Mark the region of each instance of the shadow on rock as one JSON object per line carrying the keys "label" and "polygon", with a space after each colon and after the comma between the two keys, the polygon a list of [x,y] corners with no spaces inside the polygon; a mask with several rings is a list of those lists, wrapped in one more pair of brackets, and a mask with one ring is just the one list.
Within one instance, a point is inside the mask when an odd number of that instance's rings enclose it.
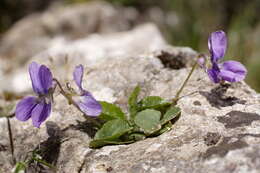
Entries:
{"label": "shadow on rock", "polygon": [[225,125],[226,128],[233,128],[245,126],[251,125],[251,123],[255,121],[259,121],[260,119],[260,115],[255,113],[250,113],[238,111],[232,111],[223,116],[217,117],[217,120]]}
{"label": "shadow on rock", "polygon": [[[260,138],[260,134],[254,134],[246,133],[244,134],[239,134],[235,136],[227,137],[223,137],[222,141],[218,144],[215,146],[208,148],[205,153],[204,153],[202,157],[205,159],[207,159],[214,155],[216,155],[220,157],[224,157],[228,152],[233,150],[240,149],[250,146],[242,139],[245,137],[249,136],[257,138]],[[237,140],[234,140],[235,139]]]}
{"label": "shadow on rock", "polygon": [[239,104],[245,104],[246,102],[245,100],[241,100],[238,98],[233,96],[229,96],[225,95],[228,89],[231,85],[229,84],[222,84],[214,88],[209,92],[200,91],[199,93],[206,98],[211,105],[211,106],[215,107],[219,109],[222,107],[232,106],[233,105],[238,103]]}
{"label": "shadow on rock", "polygon": [[[256,138],[260,138],[260,134],[250,134],[252,133],[239,134],[234,136],[228,137],[223,137],[221,141],[220,138],[220,134],[216,133],[209,133],[204,137],[204,141],[207,146],[216,145],[207,149],[206,153],[203,154],[203,158],[205,159],[209,158],[213,155],[218,155],[219,157],[223,157],[230,151],[243,148],[249,146],[243,139],[245,137],[250,136]],[[231,128],[242,127],[251,125],[252,122],[260,120],[260,115],[253,113],[249,113],[238,111],[232,111],[228,113],[225,116],[217,117],[218,121],[224,124],[226,128]]]}
{"label": "shadow on rock", "polygon": [[237,140],[233,142],[230,142],[231,138],[232,137],[224,137],[222,142],[217,145],[218,146],[210,147],[202,157],[206,159],[209,158],[213,155],[217,155],[221,157],[223,157],[230,151],[243,148],[248,146],[248,144],[242,140],[240,139]]}
{"label": "shadow on rock", "polygon": [[[47,129],[47,133],[49,136],[47,140],[43,142],[41,142],[35,150],[38,150],[37,154],[41,156],[43,161],[44,161],[54,166],[56,166],[60,151],[62,135],[62,132],[60,128],[56,123],[49,121],[46,124]],[[56,172],[40,164],[35,163],[31,163],[28,172],[41,172],[39,173],[48,172]]]}
{"label": "shadow on rock", "polygon": [[77,130],[82,131],[80,132],[86,133],[92,138],[94,137],[97,131],[94,127],[93,124],[87,121],[81,122],[82,121],[77,121],[77,124],[75,125],[71,125],[62,130],[63,132],[70,129]]}

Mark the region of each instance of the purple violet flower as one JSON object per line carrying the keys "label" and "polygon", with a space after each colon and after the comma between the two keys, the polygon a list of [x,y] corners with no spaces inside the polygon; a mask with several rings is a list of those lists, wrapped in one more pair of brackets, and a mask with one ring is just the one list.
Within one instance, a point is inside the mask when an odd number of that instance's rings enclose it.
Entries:
{"label": "purple violet flower", "polygon": [[208,46],[211,56],[211,64],[212,64],[211,68],[207,70],[208,75],[210,78],[214,83],[218,83],[222,81],[237,82],[238,82],[244,79],[247,73],[247,71],[245,67],[239,62],[230,60],[231,61],[226,61],[223,63],[219,63],[219,62],[224,56],[226,51],[227,45],[227,40],[226,35],[224,31],[218,31],[211,33],[211,34],[208,40]]}
{"label": "purple violet flower", "polygon": [[47,119],[51,112],[52,93],[53,93],[52,87],[52,83],[53,79],[52,74],[49,69],[44,65],[40,65],[35,62],[32,62],[29,67],[29,72],[32,83],[32,85],[34,92],[38,95],[37,97],[33,96],[28,96],[23,99],[17,104],[15,114],[16,118],[21,121],[27,121],[30,117],[32,120],[32,122],[35,127],[39,128],[42,123]]}
{"label": "purple violet flower", "polygon": [[84,70],[83,66],[81,65],[77,65],[79,66],[76,66],[73,73],[73,77],[75,82],[79,89],[79,93],[78,96],[73,96],[73,99],[79,107],[86,115],[95,117],[100,115],[102,111],[102,108],[99,102],[93,97],[91,93],[87,91],[82,88],[82,81]]}

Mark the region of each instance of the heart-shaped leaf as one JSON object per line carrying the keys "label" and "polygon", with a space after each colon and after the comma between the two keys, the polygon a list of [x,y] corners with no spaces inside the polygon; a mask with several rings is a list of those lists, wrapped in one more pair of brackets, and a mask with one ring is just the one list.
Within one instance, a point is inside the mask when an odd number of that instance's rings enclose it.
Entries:
{"label": "heart-shaped leaf", "polygon": [[143,98],[139,103],[139,110],[150,109],[156,109],[167,106],[171,105],[171,102],[169,102],[158,96],[150,96]]}
{"label": "heart-shaped leaf", "polygon": [[138,86],[137,85],[131,94],[128,100],[128,101],[130,116],[131,119],[135,119],[134,118],[137,112],[138,108],[138,103],[137,105],[138,100],[138,96],[140,92],[140,87]]}
{"label": "heart-shaped leaf", "polygon": [[100,103],[102,106],[102,112],[100,116],[98,117],[101,119],[107,121],[115,119],[126,119],[125,115],[122,111],[121,108],[113,104],[107,102],[101,101]]}
{"label": "heart-shaped leaf", "polygon": [[100,130],[99,129],[95,135],[94,139],[110,140],[114,140],[118,138],[132,129],[132,127],[130,127],[127,121],[120,119],[116,119],[109,121],[104,124]]}
{"label": "heart-shaped leaf", "polygon": [[160,121],[161,116],[161,112],[151,109],[147,109],[140,112],[138,112],[134,120],[135,124],[140,127],[140,128],[144,130],[145,133],[149,135],[158,130],[161,128]]}
{"label": "heart-shaped leaf", "polygon": [[180,115],[181,111],[182,110],[178,107],[170,107],[163,116],[163,117],[160,122],[161,122],[161,125],[163,125],[170,121],[176,117]]}

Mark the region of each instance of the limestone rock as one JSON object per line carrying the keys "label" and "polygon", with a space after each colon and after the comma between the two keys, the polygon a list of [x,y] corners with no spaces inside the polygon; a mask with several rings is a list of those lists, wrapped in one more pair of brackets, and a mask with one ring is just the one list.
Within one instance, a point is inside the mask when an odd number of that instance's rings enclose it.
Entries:
{"label": "limestone rock", "polygon": [[[162,56],[161,50],[164,49],[171,54],[167,55],[163,55],[163,57],[177,57],[175,58],[187,57],[185,60],[196,54],[194,51],[188,49],[187,51],[182,48],[176,49],[172,52],[170,52],[171,48],[168,48],[165,41],[157,27],[154,24],[149,23],[141,25],[128,32],[122,32],[110,34],[92,34],[87,37],[72,41],[66,41],[62,39],[53,39],[49,44],[50,48],[32,57],[27,64],[17,69],[13,70],[13,72],[8,74],[2,74],[0,80],[2,84],[0,90],[9,90],[19,92],[24,92],[31,88],[31,84],[29,80],[28,71],[28,64],[32,61],[36,61],[40,63],[43,63],[52,67],[55,75],[64,80],[68,80],[68,73],[72,72],[74,66],[80,63],[85,64],[89,71],[95,65],[107,59],[110,59],[114,57],[122,58],[126,58],[148,52],[156,52],[156,56]],[[1,62],[0,66],[6,66],[6,63]],[[190,54],[186,55],[188,51]]]}
{"label": "limestone rock", "polygon": [[[178,103],[182,110],[180,118],[174,125],[172,130],[158,137],[151,138],[128,145],[108,146],[95,150],[88,147],[93,131],[88,124],[74,108],[68,105],[63,97],[55,93],[55,103],[50,117],[39,129],[33,128],[30,121],[23,123],[12,117],[11,121],[14,135],[15,153],[17,160],[24,158],[26,153],[40,145],[42,150],[42,157],[57,167],[59,172],[70,173],[78,172],[87,173],[104,173],[108,172],[121,173],[170,173],[174,172],[195,173],[207,172],[211,173],[234,172],[240,173],[244,172],[257,173],[260,168],[260,96],[244,82],[221,86],[213,84],[203,70],[197,69],[182,94],[184,96]],[[197,53],[188,48],[179,48],[164,46],[160,50],[135,53],[134,49],[128,48],[134,53],[129,56],[128,49],[125,49],[126,54],[115,55],[116,48],[108,54],[108,58],[102,54],[101,60],[91,64],[90,55],[83,53],[80,59],[70,55],[66,57],[54,54],[51,61],[44,58],[38,60],[48,65],[57,78],[73,83],[71,72],[76,64],[82,63],[86,69],[83,87],[90,91],[100,100],[104,100],[118,104],[126,111],[127,97],[138,83],[142,89],[141,96],[150,95],[162,96],[168,99],[172,99],[190,70],[189,63],[193,62]],[[9,172],[12,167],[10,163],[10,156],[5,119],[0,119],[0,172]],[[30,172],[49,171],[44,167],[30,167]],[[104,36],[104,43],[99,38],[101,49],[107,42],[107,36]],[[117,41],[124,40],[124,37],[117,36]],[[66,45],[67,50],[74,50],[70,46]],[[129,36],[133,36],[135,31],[131,31]],[[162,54],[167,61],[162,61]],[[82,53],[81,49],[74,49]],[[80,43],[74,42],[72,46]],[[93,58],[98,57],[94,53]]]}
{"label": "limestone rock", "polygon": [[[138,16],[137,11],[131,8],[118,8],[101,1],[97,1],[97,2],[75,5],[67,7],[54,7],[42,13],[37,13],[30,15],[19,21],[3,36],[0,46],[0,58],[13,59],[15,58],[16,62],[12,67],[15,67],[27,61],[31,57],[40,52],[48,48],[51,40],[55,37],[61,37],[65,39],[73,40],[94,33],[110,33],[127,30],[132,28]],[[5,67],[6,70],[11,67]]]}

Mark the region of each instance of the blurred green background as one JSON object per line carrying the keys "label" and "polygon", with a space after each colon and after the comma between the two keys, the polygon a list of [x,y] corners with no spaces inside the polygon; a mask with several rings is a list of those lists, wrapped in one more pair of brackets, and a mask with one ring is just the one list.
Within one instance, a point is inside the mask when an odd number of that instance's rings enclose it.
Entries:
{"label": "blurred green background", "polygon": [[[229,47],[226,55],[226,59],[232,59],[239,60],[248,67],[248,75],[246,80],[249,85],[258,91],[260,91],[260,77],[258,77],[258,72],[260,75],[260,51],[259,47],[260,43],[260,21],[259,23],[260,0],[178,0],[105,0],[117,6],[130,6],[136,8],[141,14],[151,8],[160,9],[166,20],[159,27],[167,40],[172,44],[176,46],[188,46],[198,51],[207,53],[207,38],[210,32],[221,29],[228,33]],[[34,12],[42,11],[49,7],[52,3],[57,2],[67,5],[75,3],[84,3],[94,0],[36,0],[0,0],[0,38],[8,29],[13,24],[22,17]]]}

